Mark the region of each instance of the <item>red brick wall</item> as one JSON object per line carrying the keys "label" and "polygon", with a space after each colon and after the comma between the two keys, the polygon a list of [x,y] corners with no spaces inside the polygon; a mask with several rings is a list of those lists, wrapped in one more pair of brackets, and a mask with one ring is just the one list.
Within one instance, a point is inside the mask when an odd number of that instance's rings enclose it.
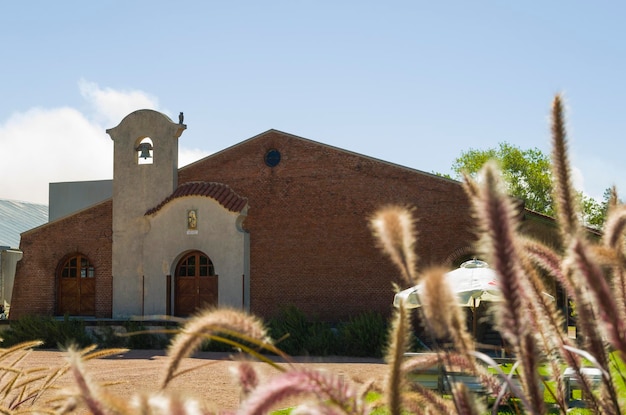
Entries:
{"label": "red brick wall", "polygon": [[112,205],[110,200],[70,216],[56,221],[22,234],[20,248],[23,252],[23,259],[17,263],[16,275],[9,318],[16,319],[26,314],[51,315],[55,314],[56,286],[56,271],[61,261],[69,255],[79,253],[88,257],[95,269],[96,277],[96,317],[110,317],[112,308],[111,246],[112,224]]}
{"label": "red brick wall", "polygon": [[[397,270],[379,251],[368,227],[368,218],[384,204],[400,204],[414,207],[420,235],[416,244],[421,266],[442,263],[469,247],[473,239],[467,199],[459,183],[350,153],[274,131],[271,131],[211,156],[205,161],[180,169],[179,183],[196,180],[223,182],[249,200],[250,209],[244,226],[250,231],[251,297],[251,312],[264,316],[274,315],[283,305],[294,304],[310,316],[332,321],[344,319],[367,310],[389,314],[393,297],[392,282],[400,283]],[[264,154],[271,148],[277,148],[283,155],[280,164],[272,169],[264,164]]]}

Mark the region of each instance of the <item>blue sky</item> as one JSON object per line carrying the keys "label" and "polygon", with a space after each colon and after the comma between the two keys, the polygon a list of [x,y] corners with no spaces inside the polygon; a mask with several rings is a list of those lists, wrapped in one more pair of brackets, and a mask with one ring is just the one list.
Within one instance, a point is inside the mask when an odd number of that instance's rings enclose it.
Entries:
{"label": "blue sky", "polygon": [[187,163],[273,128],[355,152],[429,172],[449,173],[454,160],[463,150],[495,148],[500,141],[550,153],[549,110],[554,93],[564,93],[567,105],[570,154],[578,188],[598,199],[611,184],[626,190],[625,150],[626,114],[624,110],[626,62],[626,5],[616,1],[596,3],[577,1],[441,1],[177,1],[21,1],[0,4],[0,43],[2,47],[0,94],[0,198],[47,203],[48,182],[107,179],[112,177],[112,142],[104,130],[116,126],[126,114],[140,108],[154,108],[177,120],[178,112],[184,111],[187,130],[180,139],[181,163]]}

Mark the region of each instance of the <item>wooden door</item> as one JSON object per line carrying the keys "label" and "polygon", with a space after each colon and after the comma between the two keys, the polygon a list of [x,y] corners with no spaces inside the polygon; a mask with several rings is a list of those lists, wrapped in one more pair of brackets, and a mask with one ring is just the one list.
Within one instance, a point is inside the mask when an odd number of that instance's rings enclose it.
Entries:
{"label": "wooden door", "polygon": [[74,316],[95,316],[95,294],[96,280],[94,267],[86,257],[81,255],[76,255],[66,260],[60,269],[57,279],[58,284],[57,297],[57,315],[63,315],[67,314]]}
{"label": "wooden door", "polygon": [[198,251],[195,251],[185,256],[178,264],[176,268],[174,292],[175,293],[174,312],[176,316],[188,316],[192,314],[200,308],[217,305],[218,299],[218,276],[215,274],[213,265],[209,257]]}

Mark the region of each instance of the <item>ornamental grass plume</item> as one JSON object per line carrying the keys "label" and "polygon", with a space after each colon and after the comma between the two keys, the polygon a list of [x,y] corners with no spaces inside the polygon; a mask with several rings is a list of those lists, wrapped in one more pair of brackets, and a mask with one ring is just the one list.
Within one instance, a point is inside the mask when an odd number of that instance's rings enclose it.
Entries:
{"label": "ornamental grass plume", "polygon": [[[68,372],[72,374],[76,383],[76,388],[58,391],[54,397],[46,402],[47,406],[55,409],[54,413],[61,414],[70,413],[83,404],[89,409],[90,413],[97,414],[119,413],[126,408],[126,404],[114,396],[110,395],[98,385],[91,381],[84,369],[83,362],[94,359],[107,357],[127,352],[128,349],[119,348],[97,349],[95,344],[82,349],[72,346],[68,349],[67,364],[58,368],[47,368],[46,384],[37,393],[41,393],[45,390],[55,388],[54,384],[58,378]],[[39,409],[33,412],[39,413]]]}
{"label": "ornamental grass plume", "polygon": [[244,398],[246,396],[259,385],[259,380],[256,372],[252,365],[248,362],[242,362],[237,365],[235,374],[242,391],[241,393]]}
{"label": "ornamental grass plume", "polygon": [[497,324],[503,335],[509,343],[520,351],[521,344],[529,329],[528,321],[524,317],[525,309],[522,305],[527,303],[525,278],[519,255],[519,249],[515,238],[516,218],[515,208],[504,190],[503,183],[496,165],[492,163],[487,163],[482,170],[482,182],[479,186],[479,193],[473,200],[474,215],[478,218],[479,230],[482,234],[479,249],[486,257],[488,262],[498,275],[499,288],[504,300],[497,316]]}
{"label": "ornamental grass plume", "polygon": [[399,270],[405,281],[410,284],[417,284],[416,271],[416,264],[418,259],[414,247],[416,239],[415,220],[412,214],[412,210],[404,207],[391,205],[378,210],[370,220],[370,226],[378,242],[380,247],[389,257]]}
{"label": "ornamental grass plume", "polygon": [[302,370],[292,369],[273,377],[250,393],[241,405],[237,413],[239,415],[259,415],[266,414],[279,403],[289,398],[306,395],[315,397],[315,401],[308,402],[309,408],[320,405],[327,409],[318,411],[322,413],[353,414],[369,414],[369,407],[365,402],[364,396],[357,395],[356,390],[351,384],[345,382],[343,378],[330,373],[324,373],[313,370]]}
{"label": "ornamental grass plume", "polygon": [[[613,259],[609,264],[613,277],[611,281],[611,288],[614,295],[618,314],[620,320],[626,321],[626,255],[623,250],[624,244],[624,234],[626,231],[626,206],[619,206],[614,203],[610,203],[603,237],[604,245],[610,252],[609,256]],[[613,187],[611,199],[616,201],[617,195]]]}
{"label": "ornamental grass plume", "polygon": [[537,369],[538,365],[536,340],[531,329],[531,321],[527,306],[530,302],[529,295],[533,294],[522,263],[521,247],[516,238],[518,216],[513,203],[504,190],[504,185],[496,165],[489,162],[481,169],[482,180],[478,185],[478,189],[472,201],[474,215],[478,220],[478,229],[480,233],[479,248],[498,275],[498,284],[503,300],[497,303],[495,315],[497,328],[520,361],[520,377],[524,386],[526,410],[532,413],[541,414],[545,413],[545,408],[542,390],[539,386]]}
{"label": "ornamental grass plume", "polygon": [[[429,269],[418,275],[416,271],[417,257],[414,252],[414,246],[417,238],[412,217],[413,210],[399,206],[387,206],[375,214],[370,221],[370,225],[382,249],[400,270],[408,283],[416,284],[419,280],[423,283],[425,292],[422,300],[426,323],[434,332],[437,337],[449,338],[466,353],[471,353],[474,349],[474,344],[465,327],[465,321],[449,286],[443,282],[444,270],[438,267]],[[408,373],[423,363],[409,359],[409,365],[403,355],[408,349],[409,327],[410,321],[408,311],[405,304],[401,303],[394,313],[390,330],[386,360],[389,366],[389,371],[385,392],[387,408],[392,415],[398,415],[408,408],[419,412],[429,410],[435,413],[452,413],[456,404],[463,414],[462,408],[477,408],[473,405],[466,406],[467,400],[460,395],[458,401],[446,401],[436,394],[417,385],[410,385],[407,378]],[[416,390],[411,393],[410,387]]]}
{"label": "ornamental grass plume", "polygon": [[487,162],[482,171],[482,178],[477,195],[473,200],[474,215],[479,219],[479,230],[482,234],[480,249],[485,254],[487,261],[498,274],[499,287],[504,301],[497,303],[496,326],[520,360],[520,376],[523,380],[527,402],[531,405],[525,410],[539,414],[546,413],[542,391],[539,387],[538,375],[537,344],[532,331],[531,320],[526,305],[531,303],[532,290],[523,266],[521,248],[516,237],[518,227],[516,210],[509,196],[505,193],[503,183],[495,164]]}
{"label": "ornamental grass plume", "polygon": [[400,415],[402,408],[401,403],[402,395],[407,389],[407,381],[405,373],[402,369],[404,354],[408,348],[409,340],[410,320],[408,311],[404,303],[402,303],[394,312],[391,322],[389,341],[386,356],[386,361],[389,366],[385,392],[386,402],[389,410],[392,415]]}
{"label": "ornamental grass plume", "polygon": [[[71,348],[68,352],[68,361],[77,386],[77,392],[65,392],[66,396],[64,404],[58,407],[55,413],[60,414],[71,413],[78,408],[78,403],[82,403],[86,407],[90,414],[97,415],[121,415],[142,414],[165,415],[202,415],[210,413],[203,402],[193,398],[185,397],[157,392],[146,394],[137,394],[129,400],[124,400],[108,393],[105,388],[92,381],[84,368],[83,361],[92,357]],[[110,354],[116,354],[117,350],[110,349],[100,353],[101,358]]]}
{"label": "ornamental grass plume", "polygon": [[[180,333],[173,340],[168,349],[168,354],[170,361],[163,380],[161,384],[163,389],[175,377],[175,373],[182,359],[191,355],[205,342],[215,338],[220,334],[228,336],[233,336],[263,348],[271,348],[271,340],[261,320],[240,310],[225,308],[208,308],[200,311],[189,320]],[[218,339],[223,342],[228,342],[228,339],[222,337]]]}
{"label": "ornamental grass plume", "polygon": [[553,188],[556,216],[559,228],[565,241],[579,231],[579,223],[578,216],[580,209],[576,201],[576,193],[572,185],[571,172],[567,150],[565,122],[562,97],[557,94],[553,100],[552,109],[551,125],[552,137],[552,171],[554,179]]}
{"label": "ornamental grass plume", "polygon": [[425,271],[421,277],[423,293],[420,297],[424,318],[425,316],[427,326],[438,339],[450,339],[456,349],[463,354],[468,354],[474,351],[475,348],[473,340],[467,329],[466,320],[465,316],[458,304],[458,300],[445,276],[446,270],[440,267],[435,267]]}
{"label": "ornamental grass plume", "polygon": [[[623,337],[618,333],[624,320],[619,317],[618,302],[613,300],[613,294],[622,295],[619,291],[614,293],[607,289],[607,282],[614,278],[609,267],[602,266],[602,256],[597,255],[598,246],[581,232],[578,220],[579,209],[575,203],[574,192],[571,182],[567,153],[561,96],[557,95],[553,103],[552,119],[553,127],[553,170],[557,221],[560,226],[564,251],[561,263],[562,273],[568,281],[563,286],[568,297],[573,299],[576,307],[578,326],[581,334],[584,353],[603,374],[599,388],[594,388],[577,367],[573,367],[579,374],[583,388],[587,390],[591,407],[595,410],[605,413],[622,413],[617,397],[614,380],[610,376],[610,353],[606,340],[619,352],[624,360]],[[608,214],[610,223],[612,214],[619,209],[615,190],[613,190]],[[614,232],[609,227],[608,231],[609,239]],[[591,393],[593,389],[600,389],[596,393]],[[623,273],[624,263],[619,266]],[[623,251],[624,247],[620,246],[619,251]]]}

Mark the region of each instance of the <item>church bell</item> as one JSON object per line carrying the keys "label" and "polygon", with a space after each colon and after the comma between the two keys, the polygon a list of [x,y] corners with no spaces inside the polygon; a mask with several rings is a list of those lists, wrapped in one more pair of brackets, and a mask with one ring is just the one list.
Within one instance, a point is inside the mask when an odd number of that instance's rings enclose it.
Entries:
{"label": "church bell", "polygon": [[151,144],[147,142],[143,142],[145,143],[140,143],[136,150],[141,152],[142,153],[138,156],[141,158],[146,159],[153,157],[150,155],[150,150],[154,149],[153,148]]}

